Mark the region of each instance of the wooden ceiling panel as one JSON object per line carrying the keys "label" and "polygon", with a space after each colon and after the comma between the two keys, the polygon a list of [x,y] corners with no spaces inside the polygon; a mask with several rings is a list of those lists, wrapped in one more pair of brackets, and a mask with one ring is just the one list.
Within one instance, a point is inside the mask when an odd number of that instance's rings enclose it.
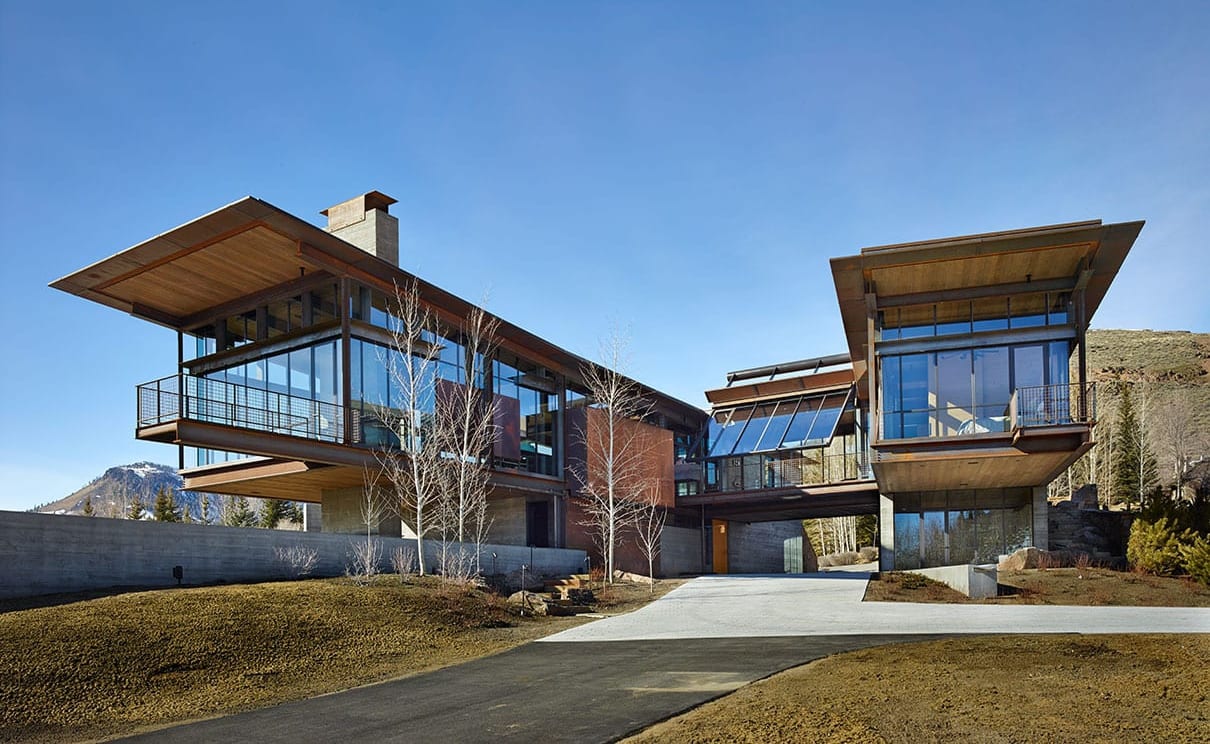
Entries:
{"label": "wooden ceiling panel", "polygon": [[1034,280],[1072,277],[1077,274],[1082,259],[1091,253],[1093,246],[1087,243],[1049,248],[880,267],[869,269],[869,275],[881,297],[975,287],[1026,281],[1027,276]]}

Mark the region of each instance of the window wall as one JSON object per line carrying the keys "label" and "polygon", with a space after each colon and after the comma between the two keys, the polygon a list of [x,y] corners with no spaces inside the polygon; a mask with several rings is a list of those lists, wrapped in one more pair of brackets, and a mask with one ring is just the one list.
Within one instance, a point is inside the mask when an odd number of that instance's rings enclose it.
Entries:
{"label": "window wall", "polygon": [[503,355],[493,362],[493,389],[496,411],[498,436],[494,448],[494,460],[497,467],[550,476],[560,476],[561,439],[558,386],[557,380],[546,370],[515,357]]}
{"label": "window wall", "polygon": [[1063,292],[1018,295],[885,309],[878,313],[877,340],[881,341],[933,337],[1052,325],[1067,325],[1072,321],[1071,293]]}
{"label": "window wall", "polygon": [[1066,385],[1069,380],[1070,341],[1063,340],[1043,343],[953,349],[931,352],[884,356],[879,359],[882,419],[881,438],[888,439],[955,436],[1012,430],[1008,405],[1015,390],[1046,385]]}
{"label": "window wall", "polygon": [[1008,488],[955,491],[902,493],[893,495],[894,511],[895,569],[908,569],[972,563],[990,563],[998,561],[999,557],[1032,544],[1032,521],[1031,492],[1029,488]]}

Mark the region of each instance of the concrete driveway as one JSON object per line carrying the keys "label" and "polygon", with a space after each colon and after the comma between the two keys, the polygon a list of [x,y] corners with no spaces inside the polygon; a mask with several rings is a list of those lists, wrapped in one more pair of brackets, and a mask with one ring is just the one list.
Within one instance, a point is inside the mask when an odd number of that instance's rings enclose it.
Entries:
{"label": "concrete driveway", "polygon": [[606,619],[551,636],[541,642],[565,642],[711,638],[917,634],[1076,633],[1165,633],[1210,632],[1210,608],[1080,607],[1029,605],[962,605],[862,602],[869,573],[833,572],[821,574],[761,576],[707,576],[690,581],[649,606],[627,615]]}

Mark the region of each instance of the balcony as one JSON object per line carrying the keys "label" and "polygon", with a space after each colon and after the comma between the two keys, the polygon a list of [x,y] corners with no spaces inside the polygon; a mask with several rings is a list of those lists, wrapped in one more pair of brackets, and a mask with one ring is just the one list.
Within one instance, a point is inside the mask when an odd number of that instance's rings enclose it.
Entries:
{"label": "balcony", "polygon": [[1049,482],[1092,446],[1091,431],[1095,421],[1095,387],[1091,384],[1066,384],[1020,388],[1013,392],[1008,406],[992,416],[977,416],[964,409],[944,409],[927,412],[931,423],[922,426],[922,435],[897,439],[885,438],[874,443],[874,472],[883,491],[888,492],[1039,486]]}
{"label": "balcony", "polygon": [[821,449],[820,454],[797,457],[777,458],[766,456],[756,456],[732,457],[717,461],[718,482],[706,487],[707,492],[737,492],[825,485],[851,481],[872,480],[869,452],[833,454],[823,454]]}
{"label": "balcony", "polygon": [[337,443],[345,441],[344,421],[345,409],[340,405],[229,382],[179,374],[139,385],[137,390],[138,406],[137,430],[141,431],[181,420],[187,420],[314,440]]}

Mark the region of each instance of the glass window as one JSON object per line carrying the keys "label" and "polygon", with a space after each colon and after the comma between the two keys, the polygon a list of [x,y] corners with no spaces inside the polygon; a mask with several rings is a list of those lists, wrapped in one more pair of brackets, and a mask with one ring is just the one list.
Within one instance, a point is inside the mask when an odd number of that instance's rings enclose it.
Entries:
{"label": "glass window", "polygon": [[843,409],[847,394],[832,394],[827,396],[812,424],[807,440],[806,445],[826,445],[831,440]]}
{"label": "glass window", "polygon": [[789,449],[803,447],[808,439],[813,424],[826,399],[822,396],[818,398],[805,398],[799,406],[797,411],[789,425],[782,444],[783,448]]}
{"label": "glass window", "polygon": [[1010,328],[1016,328],[1033,327],[1045,325],[1047,311],[1046,294],[1036,294],[1034,295],[1018,295],[1010,298],[1010,307],[1011,311]]}
{"label": "glass window", "polygon": [[1014,388],[1018,390],[1023,388],[1041,386],[1045,384],[1044,374],[1045,370],[1043,361],[1044,349],[1043,345],[1014,346],[1013,353]]}
{"label": "glass window", "polygon": [[750,406],[738,409],[726,413],[726,419],[720,423],[720,428],[713,440],[713,445],[710,452],[711,457],[730,454],[743,431],[748,418],[754,408]]}
{"label": "glass window", "polygon": [[882,408],[884,412],[884,417],[881,435],[885,439],[894,439],[902,437],[902,421],[901,376],[900,372],[901,364],[899,356],[881,358],[880,362],[882,373],[881,381],[882,385]]}
{"label": "glass window", "polygon": [[948,565],[972,563],[975,556],[975,512],[971,510],[950,510],[947,514],[947,521],[949,537],[949,544]]}
{"label": "glass window", "polygon": [[1048,295],[1048,323],[1051,325],[1061,325],[1069,322],[1071,297],[1069,293],[1052,293]]}
{"label": "glass window", "polygon": [[938,371],[937,414],[936,436],[950,436],[960,433],[967,433],[972,427],[972,373],[971,362],[972,352],[968,348],[941,352],[937,354]]}
{"label": "glass window", "polygon": [[756,447],[757,451],[764,451],[773,450],[778,448],[801,399],[794,399],[782,401],[778,403],[775,411],[770,418],[764,433]]}
{"label": "glass window", "polygon": [[895,567],[900,570],[920,568],[920,540],[921,518],[919,513],[894,513],[894,545]]}
{"label": "glass window", "polygon": [[748,423],[733,450],[733,454],[741,454],[756,451],[756,446],[768,423],[774,411],[774,405],[757,405],[750,417]]}
{"label": "glass window", "polygon": [[934,401],[936,385],[935,381],[936,373],[933,354],[921,354],[905,355],[901,357],[901,390],[902,406],[904,411],[902,431],[904,437],[926,437],[931,435],[930,419]]}
{"label": "glass window", "polygon": [[935,336],[934,313],[934,305],[924,305],[903,308],[899,309],[900,338],[905,339]]}
{"label": "glass window", "polygon": [[968,301],[939,303],[936,308],[937,335],[969,334],[972,328],[971,313],[971,303]]}
{"label": "glass window", "polygon": [[975,411],[977,425],[988,431],[1008,431],[1007,411],[1011,395],[1009,361],[1009,351],[1007,347],[975,348],[974,356]]}
{"label": "glass window", "polygon": [[980,298],[972,301],[973,332],[1003,330],[1008,328],[1008,303],[1006,297],[993,297],[991,298]]}
{"label": "glass window", "polygon": [[878,315],[878,327],[879,331],[878,340],[895,340],[899,339],[898,319],[898,308],[879,311]]}

